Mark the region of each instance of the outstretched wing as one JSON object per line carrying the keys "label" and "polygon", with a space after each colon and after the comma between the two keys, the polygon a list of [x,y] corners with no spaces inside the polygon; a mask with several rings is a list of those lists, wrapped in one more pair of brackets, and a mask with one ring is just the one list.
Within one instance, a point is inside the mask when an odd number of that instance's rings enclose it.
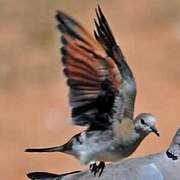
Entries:
{"label": "outstretched wing", "polygon": [[96,30],[94,33],[96,39],[102,46],[106,52],[108,56],[112,58],[115,63],[116,64],[121,75],[121,86],[119,90],[119,97],[116,98],[114,105],[114,109],[116,113],[114,115],[114,119],[118,119],[119,120],[123,118],[123,117],[127,117],[133,120],[134,106],[136,94],[136,84],[132,73],[121,51],[121,50],[117,44],[110,28],[108,23],[99,6],[98,5],[98,9],[96,9],[97,20],[95,20]]}
{"label": "outstretched wing", "polygon": [[86,125],[95,126],[105,127],[110,124],[110,119],[113,115],[113,108],[114,102],[116,98],[119,94],[121,83],[121,76],[119,71],[115,62],[111,57],[107,57],[107,55],[104,49],[99,42],[94,39],[85,29],[74,20],[65,14],[61,12],[57,12],[56,17],[58,24],[57,26],[61,33],[61,38],[62,46],[61,50],[62,58],[62,62],[64,66],[64,73],[67,78],[67,83],[69,87],[69,96],[70,104],[72,108],[72,120],[74,124],[79,125]]}

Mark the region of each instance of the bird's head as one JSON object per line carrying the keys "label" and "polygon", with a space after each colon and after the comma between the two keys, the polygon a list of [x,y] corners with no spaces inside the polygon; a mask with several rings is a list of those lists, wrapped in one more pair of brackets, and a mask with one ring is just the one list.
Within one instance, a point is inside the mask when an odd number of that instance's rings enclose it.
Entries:
{"label": "bird's head", "polygon": [[155,115],[154,117],[152,114],[148,113],[141,113],[143,114],[139,114],[135,119],[135,128],[137,131],[146,135],[152,132],[156,134],[157,136],[161,136],[160,135],[155,125],[156,121]]}

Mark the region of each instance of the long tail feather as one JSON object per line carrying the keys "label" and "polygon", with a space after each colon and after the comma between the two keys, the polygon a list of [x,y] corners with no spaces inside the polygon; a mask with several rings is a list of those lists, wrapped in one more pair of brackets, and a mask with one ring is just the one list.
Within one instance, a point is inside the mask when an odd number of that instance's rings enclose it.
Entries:
{"label": "long tail feather", "polygon": [[30,172],[32,173],[28,173],[27,176],[29,178],[33,180],[40,179],[47,179],[60,177],[60,175],[46,172]]}
{"label": "long tail feather", "polygon": [[64,151],[64,147],[62,146],[55,146],[57,147],[43,148],[30,148],[25,150],[25,152],[63,152]]}
{"label": "long tail feather", "polygon": [[27,174],[27,177],[33,180],[45,180],[45,179],[49,180],[53,178],[58,178],[59,180],[65,176],[72,174],[82,172],[80,171],[74,171],[72,172],[71,172],[63,174],[57,174],[45,172],[32,172]]}

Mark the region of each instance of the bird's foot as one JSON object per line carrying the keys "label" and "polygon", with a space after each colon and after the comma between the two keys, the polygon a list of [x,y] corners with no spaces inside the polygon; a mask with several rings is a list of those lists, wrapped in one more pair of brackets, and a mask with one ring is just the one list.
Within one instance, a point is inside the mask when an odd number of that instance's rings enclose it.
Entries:
{"label": "bird's foot", "polygon": [[94,162],[95,163],[91,163],[89,167],[90,171],[93,173],[96,171],[97,167],[96,163]]}
{"label": "bird's foot", "polygon": [[178,156],[177,155],[173,153],[168,150],[167,149],[166,154],[168,157],[169,158],[171,158],[173,160],[177,160],[178,158]]}
{"label": "bird's foot", "polygon": [[101,176],[103,171],[105,167],[105,163],[102,161],[100,161],[100,162],[97,166],[96,163],[90,164],[90,170],[94,175],[95,177],[98,173],[98,177],[100,177]]}

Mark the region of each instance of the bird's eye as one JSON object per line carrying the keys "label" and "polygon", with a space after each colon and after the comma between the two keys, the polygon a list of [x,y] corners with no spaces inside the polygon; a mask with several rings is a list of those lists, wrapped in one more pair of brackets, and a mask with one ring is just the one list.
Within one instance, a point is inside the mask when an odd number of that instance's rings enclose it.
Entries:
{"label": "bird's eye", "polygon": [[142,119],[141,118],[141,122],[144,126],[146,124],[144,120]]}

